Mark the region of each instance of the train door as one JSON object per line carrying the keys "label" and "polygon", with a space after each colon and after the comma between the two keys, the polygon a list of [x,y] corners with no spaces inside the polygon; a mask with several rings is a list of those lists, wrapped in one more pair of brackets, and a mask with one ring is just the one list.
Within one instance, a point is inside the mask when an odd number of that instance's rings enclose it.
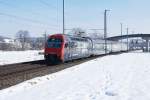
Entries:
{"label": "train door", "polygon": [[69,56],[70,52],[69,49],[69,45],[67,41],[65,44],[65,45],[64,49],[65,47],[64,53],[64,57],[65,61],[69,60]]}
{"label": "train door", "polygon": [[71,60],[71,51],[70,38],[67,36],[66,35],[65,40],[64,53],[64,57],[65,61]]}
{"label": "train door", "polygon": [[72,60],[73,59],[74,49],[74,43],[71,38],[71,37],[68,36],[66,40],[68,41],[65,43],[65,61]]}
{"label": "train door", "polygon": [[78,57],[78,51],[77,50],[78,44],[76,40],[76,38],[72,37],[70,39],[69,46],[70,54],[70,58],[71,60],[79,58]]}

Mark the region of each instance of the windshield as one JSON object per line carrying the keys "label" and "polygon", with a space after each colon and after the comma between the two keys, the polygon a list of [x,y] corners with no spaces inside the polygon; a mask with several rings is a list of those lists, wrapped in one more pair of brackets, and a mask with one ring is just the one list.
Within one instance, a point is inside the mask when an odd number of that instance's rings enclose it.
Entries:
{"label": "windshield", "polygon": [[58,38],[49,38],[48,41],[48,48],[60,48],[62,43],[62,39]]}

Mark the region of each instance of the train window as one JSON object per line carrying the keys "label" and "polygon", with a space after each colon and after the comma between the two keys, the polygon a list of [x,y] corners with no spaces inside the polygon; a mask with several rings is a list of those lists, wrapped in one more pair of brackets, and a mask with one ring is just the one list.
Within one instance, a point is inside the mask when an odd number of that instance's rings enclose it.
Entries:
{"label": "train window", "polygon": [[65,46],[66,49],[68,47],[68,43],[66,43]]}
{"label": "train window", "polygon": [[48,41],[48,47],[51,48],[60,48],[62,43],[62,39],[58,38],[49,38]]}
{"label": "train window", "polygon": [[48,42],[48,48],[60,48],[61,46],[61,44],[60,43],[56,43]]}
{"label": "train window", "polygon": [[62,42],[62,39],[58,38],[50,38],[49,37],[48,42]]}

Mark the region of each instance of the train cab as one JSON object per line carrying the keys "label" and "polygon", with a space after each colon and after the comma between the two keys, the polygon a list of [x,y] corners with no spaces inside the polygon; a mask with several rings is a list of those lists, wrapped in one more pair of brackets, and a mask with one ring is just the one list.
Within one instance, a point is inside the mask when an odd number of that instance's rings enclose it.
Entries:
{"label": "train cab", "polygon": [[62,34],[57,34],[49,36],[46,42],[45,48],[45,52],[44,54],[46,62],[54,64],[56,63],[68,61],[81,58],[88,57],[90,56],[92,52],[91,53],[92,49],[92,41],[88,38],[86,38],[74,36]]}
{"label": "train cab", "polygon": [[64,53],[63,50],[64,52],[64,47],[65,43],[64,42],[64,35],[60,34],[57,34],[49,36],[45,45],[45,52],[44,56],[46,61],[54,63],[63,62],[64,60],[63,55],[64,57]]}

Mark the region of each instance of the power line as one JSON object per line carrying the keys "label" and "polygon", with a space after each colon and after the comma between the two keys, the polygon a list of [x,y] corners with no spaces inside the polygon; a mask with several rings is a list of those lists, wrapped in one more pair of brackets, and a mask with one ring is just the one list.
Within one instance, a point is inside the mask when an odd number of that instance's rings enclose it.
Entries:
{"label": "power line", "polygon": [[[42,0],[38,0],[39,2],[47,7],[52,8],[55,10],[56,10],[57,14],[56,12],[57,19],[57,23],[59,26],[58,18],[59,20],[58,13],[59,15],[59,10],[58,6],[59,8],[58,4],[58,0],[57,1],[57,6],[53,6],[52,4],[45,2],[47,1]],[[63,29],[64,30],[64,26]],[[64,31],[62,32],[64,33]]]}
{"label": "power line", "polygon": [[54,6],[48,3],[43,0],[39,0],[39,2],[47,7],[49,7],[53,8],[57,10],[57,7]]}
{"label": "power line", "polygon": [[[3,5],[10,7],[17,10],[19,9],[15,7],[17,6],[15,6],[3,1],[0,1],[0,4]],[[36,12],[32,12],[32,10],[28,11],[28,13],[31,13],[33,15],[38,15],[36,16],[42,15],[43,17],[43,14]],[[54,20],[58,20],[54,18],[56,17],[50,18],[50,19]],[[45,17],[45,16],[44,15],[44,17]]]}
{"label": "power line", "polygon": [[[34,20],[27,18],[14,15],[3,13],[0,12],[0,15],[9,17],[21,20],[26,21],[33,23],[34,23],[47,26],[51,26],[51,25],[41,22],[37,20]],[[59,27],[57,25],[53,25],[53,27],[56,26],[54,27]]]}
{"label": "power line", "polygon": [[[26,21],[32,23],[42,25],[44,27],[48,27],[52,29],[52,26],[54,30],[54,26],[57,30],[59,26],[60,28],[59,24],[55,25],[49,25],[51,24],[41,22],[41,21],[29,18],[27,18],[23,17],[10,14],[6,13],[4,13],[0,12],[1,17],[2,16],[6,16],[11,18],[18,19],[22,21]],[[13,8],[13,9],[17,9],[18,11],[18,7],[4,1],[0,1],[0,4],[3,5]],[[46,2],[42,0],[40,0],[42,4],[47,5],[45,6],[56,8],[56,7],[50,5]],[[29,12],[33,14],[31,15],[38,15],[38,16],[42,14],[38,13],[32,12],[31,11]],[[55,19],[53,19],[51,20],[57,20],[57,23],[58,23],[58,11],[57,13],[57,19],[56,18],[55,16]],[[57,12],[58,10],[58,1],[57,3]]]}
{"label": "power line", "polygon": [[[11,21],[13,20],[9,21],[7,19],[7,21],[11,27],[11,24],[14,24],[15,22],[16,25],[29,27],[32,28],[30,27],[35,27],[39,29],[42,29],[46,28],[48,30],[58,30],[57,27],[53,28],[55,27],[45,26],[37,24],[35,24],[33,25],[28,23],[24,24],[26,23],[22,23],[19,21],[20,22],[16,21]],[[6,22],[6,21],[5,20],[5,22]]]}
{"label": "power line", "polygon": [[0,1],[0,3],[6,5],[7,6],[11,6],[7,3],[2,1]]}

